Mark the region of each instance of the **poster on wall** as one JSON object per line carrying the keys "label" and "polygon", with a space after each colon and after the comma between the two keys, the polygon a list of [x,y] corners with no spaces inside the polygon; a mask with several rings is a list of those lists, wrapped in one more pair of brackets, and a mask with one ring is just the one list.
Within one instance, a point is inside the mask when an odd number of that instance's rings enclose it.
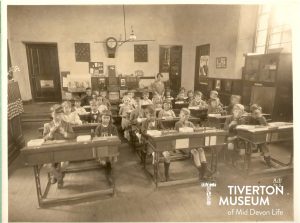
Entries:
{"label": "poster on wall", "polygon": [[83,92],[85,91],[87,87],[91,87],[91,78],[89,76],[85,75],[81,74],[83,75],[69,75],[68,78],[68,88],[69,92]]}
{"label": "poster on wall", "polygon": [[104,71],[103,64],[103,62],[89,62],[89,73],[90,73],[92,77],[98,77],[102,75],[103,75]]}
{"label": "poster on wall", "polygon": [[135,44],[134,47],[134,62],[148,62],[148,45],[146,44]]}
{"label": "poster on wall", "polygon": [[217,57],[216,60],[216,68],[218,69],[223,68],[227,68],[227,57]]}
{"label": "poster on wall", "polygon": [[200,57],[199,70],[199,76],[208,76],[208,71],[209,59],[209,55],[205,55]]}
{"label": "poster on wall", "polygon": [[90,60],[90,43],[75,43],[75,56],[76,62],[89,62]]}

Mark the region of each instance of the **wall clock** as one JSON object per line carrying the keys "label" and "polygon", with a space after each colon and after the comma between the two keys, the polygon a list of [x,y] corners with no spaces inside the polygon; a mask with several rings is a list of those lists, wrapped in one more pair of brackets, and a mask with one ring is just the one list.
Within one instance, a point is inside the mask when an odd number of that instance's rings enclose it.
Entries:
{"label": "wall clock", "polygon": [[115,54],[116,50],[118,44],[117,39],[116,39],[113,37],[108,37],[106,40],[106,45],[108,56],[108,58],[115,58]]}

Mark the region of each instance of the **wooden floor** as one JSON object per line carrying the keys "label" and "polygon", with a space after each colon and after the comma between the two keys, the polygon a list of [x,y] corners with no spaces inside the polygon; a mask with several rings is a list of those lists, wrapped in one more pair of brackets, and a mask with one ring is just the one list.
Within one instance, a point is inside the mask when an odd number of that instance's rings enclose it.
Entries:
{"label": "wooden floor", "polygon": [[[71,222],[73,221],[78,222],[137,221],[233,221],[242,220],[254,221],[271,220],[276,221],[283,220],[287,221],[292,220],[293,212],[293,190],[292,186],[293,182],[291,176],[282,178],[286,196],[282,197],[271,197],[271,206],[260,208],[266,210],[274,208],[281,208],[284,212],[284,216],[230,216],[226,214],[233,207],[221,206],[218,205],[219,197],[228,195],[227,185],[245,185],[250,184],[255,185],[259,184],[264,185],[272,184],[273,178],[250,178],[246,179],[242,177],[233,169],[221,163],[217,177],[217,187],[212,189],[212,206],[206,206],[206,189],[198,185],[175,186],[168,188],[162,188],[155,190],[154,185],[149,177],[145,173],[139,163],[137,156],[133,153],[126,143],[123,143],[120,149],[121,154],[115,168],[117,195],[116,197],[103,197],[94,200],[46,208],[37,208],[37,200],[32,167],[24,167],[21,157],[18,157],[9,168],[9,195],[9,221],[14,222],[37,222],[41,221],[50,222]],[[65,184],[65,189],[57,190],[55,186],[49,193],[50,196],[61,196],[80,191],[87,191],[95,189],[98,187],[105,187],[103,170],[99,169],[92,172],[74,173],[66,175]],[[175,162],[171,164],[171,176],[176,178],[185,177],[183,169],[191,176],[197,176],[197,172],[191,164],[191,160]],[[38,135],[37,129],[39,126],[29,125],[24,127],[25,136],[26,140],[37,137]],[[278,156],[281,156],[287,159],[284,150],[274,147],[271,151]],[[278,151],[283,151],[284,155],[280,155]],[[45,184],[45,175],[42,180]]]}

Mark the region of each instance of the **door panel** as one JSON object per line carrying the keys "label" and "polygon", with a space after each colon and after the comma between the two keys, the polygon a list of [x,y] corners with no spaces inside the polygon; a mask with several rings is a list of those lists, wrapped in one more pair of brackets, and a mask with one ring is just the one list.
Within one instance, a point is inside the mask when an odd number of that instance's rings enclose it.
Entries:
{"label": "door panel", "polygon": [[194,86],[194,90],[198,90],[202,92],[205,95],[209,94],[208,93],[208,84],[206,84],[208,79],[207,76],[201,76],[200,73],[200,57],[203,56],[209,56],[210,54],[210,44],[204,44],[206,45],[201,45],[196,47],[196,51],[195,66],[195,71]]}
{"label": "door panel", "polygon": [[26,46],[30,80],[33,99],[35,101],[61,101],[61,94],[60,79],[58,59],[57,48],[56,44],[27,44]]}
{"label": "door panel", "polygon": [[254,86],[252,87],[251,100],[251,104],[257,104],[261,106],[264,114],[265,113],[272,114],[274,105],[275,91],[275,87],[266,87]]}

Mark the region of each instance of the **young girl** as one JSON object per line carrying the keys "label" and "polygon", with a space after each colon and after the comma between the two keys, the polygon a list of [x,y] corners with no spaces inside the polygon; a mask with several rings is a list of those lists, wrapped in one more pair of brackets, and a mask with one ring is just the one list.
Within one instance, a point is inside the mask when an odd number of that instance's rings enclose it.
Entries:
{"label": "young girl", "polygon": [[148,91],[144,91],[143,93],[143,97],[141,101],[141,105],[148,105],[153,104],[151,100],[149,98],[149,92]]}
{"label": "young girl", "polygon": [[[112,124],[112,116],[110,111],[108,110],[104,110],[101,115],[101,121],[100,123],[97,127],[95,131],[95,136],[100,137],[114,136],[118,136],[118,132],[116,126]],[[113,184],[112,173],[112,163],[117,161],[117,158],[115,157],[99,157],[98,159],[101,165],[104,166],[105,170],[105,174],[108,181],[111,186]]]}
{"label": "young girl", "polygon": [[225,113],[225,111],[223,109],[221,104],[220,104],[218,99],[211,99],[209,100],[208,109],[208,114],[221,114],[221,115]]}
{"label": "young girl", "polygon": [[161,96],[162,95],[156,94],[155,93],[152,99],[152,102],[154,106],[154,109],[158,109],[156,110],[162,109],[163,100]]}
{"label": "young girl", "polygon": [[200,110],[205,109],[209,108],[208,107],[207,103],[203,100],[202,99],[202,93],[199,91],[195,91],[194,95],[195,95],[194,99],[189,103],[189,107],[199,107]]}
{"label": "young girl", "polygon": [[184,87],[181,87],[179,93],[176,98],[177,101],[182,101],[186,100],[187,96],[186,98],[186,91]]}
{"label": "young girl", "polygon": [[81,122],[79,115],[78,116],[77,112],[72,112],[72,106],[70,101],[66,101],[62,103],[62,107],[64,112],[63,119],[64,121],[69,123],[73,125],[80,125],[82,124],[82,120]]}
{"label": "young girl", "polygon": [[[51,140],[55,140],[70,139],[74,138],[74,134],[70,123],[65,122],[63,119],[63,108],[59,105],[57,104],[51,107],[51,114],[53,119],[50,123],[46,123],[44,126],[43,135],[44,140],[46,141]],[[66,166],[68,162],[62,162],[60,163],[56,163],[48,164],[45,166],[49,169],[51,179],[50,179],[52,184],[58,182],[58,186],[60,189],[63,185],[63,173],[62,173],[64,166]]]}
{"label": "young girl", "polygon": [[173,101],[174,99],[171,95],[171,89],[169,88],[168,87],[165,91],[165,100]]}
{"label": "young girl", "polygon": [[227,114],[230,114],[231,115],[233,111],[233,107],[237,104],[239,104],[241,100],[241,96],[239,95],[231,95],[230,100],[230,104],[231,105],[227,106]]}
{"label": "young girl", "polygon": [[210,101],[213,100],[217,100],[219,105],[222,107],[223,107],[222,102],[221,104],[220,100],[218,96],[218,92],[214,90],[213,89],[210,93],[210,99],[208,100],[208,104],[210,104]]}
{"label": "young girl", "polygon": [[243,118],[244,110],[244,106],[240,104],[236,104],[233,108],[232,112],[232,116],[228,117],[225,122],[224,127],[224,129],[228,131],[228,135],[229,134],[227,139],[228,143],[228,159],[231,160],[232,165],[235,166],[239,156],[239,142],[237,139],[237,133],[236,128],[238,125],[242,125],[246,123],[246,121],[244,117]]}
{"label": "young girl", "polygon": [[176,116],[174,112],[171,108],[172,108],[171,102],[169,101],[164,101],[163,108],[159,113],[158,116],[159,119],[164,118],[175,118]]}
{"label": "young girl", "polygon": [[104,104],[103,99],[103,97],[102,96],[98,96],[97,99],[98,111],[99,109],[100,115],[104,110],[108,110],[108,107]]}
{"label": "young girl", "polygon": [[188,96],[187,101],[189,103],[191,103],[193,101],[194,97],[194,92],[191,90],[190,89],[187,93],[187,98]]}
{"label": "young girl", "polygon": [[80,96],[79,98],[78,96],[74,98],[74,113],[75,111],[78,115],[85,114],[86,112],[86,110],[82,107],[81,106],[81,101]]}
{"label": "young girl", "polygon": [[[145,114],[146,120],[142,123],[142,127],[141,130],[143,135],[145,136],[147,132],[147,130],[159,130],[164,129],[164,128],[161,122],[157,121],[156,116],[155,110],[153,106],[148,106],[145,110]],[[163,151],[162,154],[164,158],[164,166],[165,180],[168,181],[170,180],[169,171],[171,159],[170,160],[170,155],[169,151]],[[145,165],[145,163],[147,152],[152,153],[153,158],[152,163],[154,166],[154,154],[153,150],[152,150],[145,145],[144,150],[142,150],[142,154],[141,155],[143,164],[144,163]]]}
{"label": "young girl", "polygon": [[[256,125],[267,126],[268,124],[265,118],[262,114],[262,109],[259,105],[255,104],[254,104],[250,106],[251,115],[248,120],[248,124],[251,125]],[[266,143],[262,144],[259,144],[258,147],[261,151],[265,161],[268,167],[272,167],[270,154],[269,149]]]}
{"label": "young girl", "polygon": [[107,106],[108,110],[112,109],[111,108],[111,105],[109,99],[107,97],[107,91],[103,90],[100,92],[101,97],[102,95],[103,104]]}
{"label": "young girl", "polygon": [[121,126],[124,131],[124,136],[129,142],[130,138],[129,132],[127,128],[129,127],[130,123],[129,119],[130,117],[130,113],[132,112],[133,108],[133,107],[130,102],[131,102],[131,100],[128,96],[124,96],[123,99],[123,105],[120,107],[119,114],[120,115],[122,119],[121,124]]}
{"label": "young girl", "polygon": [[[206,179],[207,165],[205,153],[203,149],[204,148],[198,148],[196,149],[192,149],[191,152],[192,156],[193,154],[193,159],[194,163],[197,168],[199,172],[199,178],[200,180],[204,180]],[[190,116],[190,110],[186,108],[182,108],[179,115],[180,119],[175,125],[175,129],[178,131],[181,129],[179,128],[188,127],[195,129],[195,127],[193,123],[188,120]]]}

